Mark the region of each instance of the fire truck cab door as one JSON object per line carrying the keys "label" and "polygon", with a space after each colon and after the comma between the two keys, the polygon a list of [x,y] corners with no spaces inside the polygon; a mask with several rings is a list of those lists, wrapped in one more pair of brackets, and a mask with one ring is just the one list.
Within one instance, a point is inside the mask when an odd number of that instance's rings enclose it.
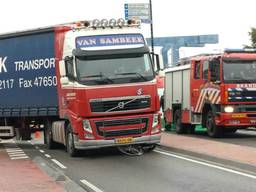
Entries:
{"label": "fire truck cab door", "polygon": [[201,101],[199,101],[200,93],[200,88],[204,83],[204,82],[208,80],[204,79],[203,78],[203,70],[207,70],[205,65],[203,69],[203,62],[201,61],[192,61],[192,66],[191,64],[192,69],[191,80],[191,108],[192,112],[196,112],[197,103]]}

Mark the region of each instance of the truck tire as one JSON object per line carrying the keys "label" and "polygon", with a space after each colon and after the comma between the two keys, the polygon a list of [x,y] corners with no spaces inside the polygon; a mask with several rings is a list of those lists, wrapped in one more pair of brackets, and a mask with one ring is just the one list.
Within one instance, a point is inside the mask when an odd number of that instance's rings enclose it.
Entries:
{"label": "truck tire", "polygon": [[45,141],[46,139],[46,144],[48,149],[56,149],[58,144],[57,143],[53,141],[52,132],[52,122],[48,120],[47,121],[45,125],[45,131],[44,129],[46,138]]}
{"label": "truck tire", "polygon": [[213,110],[209,110],[207,114],[206,120],[206,124],[207,132],[210,137],[215,137],[213,138],[221,137],[223,134],[223,128],[221,126],[217,126],[215,123],[215,114],[211,111]]}
{"label": "truck tire", "polygon": [[181,122],[182,117],[181,114],[181,110],[179,109],[175,111],[174,118],[174,124],[176,132],[176,133],[181,134],[183,134],[187,132],[187,126]]}
{"label": "truck tire", "polygon": [[70,123],[67,128],[66,137],[66,149],[68,153],[71,157],[76,157],[78,155],[78,151],[75,147],[74,142],[73,132]]}

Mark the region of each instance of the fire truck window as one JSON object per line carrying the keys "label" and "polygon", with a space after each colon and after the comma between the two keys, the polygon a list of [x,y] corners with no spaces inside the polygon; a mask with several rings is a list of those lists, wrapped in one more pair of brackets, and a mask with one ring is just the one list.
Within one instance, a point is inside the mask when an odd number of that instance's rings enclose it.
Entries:
{"label": "fire truck window", "polygon": [[209,65],[209,61],[205,61],[203,64],[203,79],[206,80],[208,79],[208,73]]}
{"label": "fire truck window", "polygon": [[220,63],[218,59],[212,59],[214,60],[210,61],[210,65],[212,66],[211,73],[211,81],[219,81],[220,79]]}
{"label": "fire truck window", "polygon": [[195,64],[194,75],[194,79],[200,79],[200,62],[196,62]]}

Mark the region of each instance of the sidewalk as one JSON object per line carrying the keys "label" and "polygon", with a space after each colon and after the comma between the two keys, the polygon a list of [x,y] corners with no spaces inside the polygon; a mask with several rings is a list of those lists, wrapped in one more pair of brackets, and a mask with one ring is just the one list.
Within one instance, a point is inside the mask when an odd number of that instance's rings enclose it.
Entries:
{"label": "sidewalk", "polygon": [[[33,163],[31,159],[24,157],[24,159],[20,158],[14,158],[11,160],[10,154],[7,153],[7,148],[4,143],[0,143],[0,192],[27,192],[31,191],[42,192],[64,192],[64,187],[60,184],[56,183],[43,172]],[[15,148],[12,149],[15,150]]]}
{"label": "sidewalk", "polygon": [[195,153],[214,157],[216,158],[228,160],[244,164],[247,164],[251,166],[255,166],[256,168],[256,148],[226,143],[215,141],[205,139],[195,138],[188,136],[183,136],[170,133],[164,132],[162,136],[160,145],[171,148],[176,149],[182,150]]}

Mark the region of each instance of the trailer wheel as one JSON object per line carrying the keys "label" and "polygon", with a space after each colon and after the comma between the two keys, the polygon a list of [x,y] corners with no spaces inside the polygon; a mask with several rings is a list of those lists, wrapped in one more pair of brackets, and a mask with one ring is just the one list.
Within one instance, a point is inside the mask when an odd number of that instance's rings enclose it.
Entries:
{"label": "trailer wheel", "polygon": [[174,124],[176,131],[176,133],[181,134],[183,134],[187,132],[187,128],[186,125],[181,122],[181,110],[179,109],[180,110],[176,110],[174,116]]}
{"label": "trailer wheel", "polygon": [[47,121],[45,125],[45,129],[44,132],[45,130],[46,144],[48,149],[53,149],[57,148],[58,143],[57,145],[57,143],[53,141],[52,134],[52,123],[51,121]]}
{"label": "trailer wheel", "polygon": [[215,123],[215,115],[210,109],[207,114],[206,120],[206,124],[207,132],[210,137],[221,137],[223,134],[223,130],[221,126],[217,126]]}
{"label": "trailer wheel", "polygon": [[71,157],[76,157],[78,155],[78,151],[75,147],[74,143],[74,139],[71,126],[70,123],[67,128],[66,139],[67,137],[66,142],[67,140],[66,147],[67,151]]}

